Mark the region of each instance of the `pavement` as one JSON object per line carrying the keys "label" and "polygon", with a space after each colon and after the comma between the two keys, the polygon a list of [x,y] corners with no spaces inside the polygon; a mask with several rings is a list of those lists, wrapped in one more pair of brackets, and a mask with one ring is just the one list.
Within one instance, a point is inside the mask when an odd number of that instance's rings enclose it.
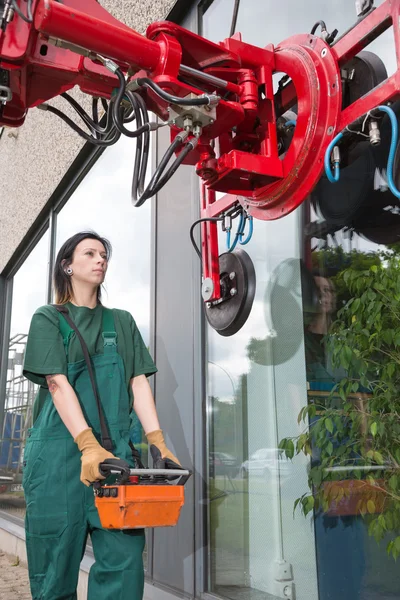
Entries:
{"label": "pavement", "polygon": [[0,600],[31,600],[28,573],[26,566],[19,564],[19,560],[17,557],[8,555],[0,551]]}

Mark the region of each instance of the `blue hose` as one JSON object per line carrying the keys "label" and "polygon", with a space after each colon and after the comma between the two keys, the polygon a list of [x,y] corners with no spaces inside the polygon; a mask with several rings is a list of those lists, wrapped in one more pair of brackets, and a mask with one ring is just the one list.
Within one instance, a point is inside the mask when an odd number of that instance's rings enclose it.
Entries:
{"label": "blue hose", "polygon": [[245,222],[244,214],[243,211],[240,215],[239,225],[238,226],[234,241],[232,245],[232,247],[230,243],[230,229],[227,230],[227,246],[228,252],[232,252],[235,248],[239,240],[240,235],[242,235],[242,230],[244,226]]}
{"label": "blue hose", "polygon": [[285,127],[296,126],[296,121],[294,120],[290,120],[285,123]]}
{"label": "blue hose", "polygon": [[343,138],[343,133],[341,132],[332,140],[328,147],[326,151],[324,160],[324,164],[326,175],[328,179],[331,183],[335,183],[339,181],[340,171],[339,164],[335,163],[334,168],[334,175],[332,172],[330,163],[330,159],[332,151],[339,141],[339,140]]}
{"label": "blue hose", "polygon": [[[394,163],[398,140],[398,124],[396,115],[392,108],[381,104],[377,109],[388,114],[391,122],[392,130],[392,134],[389,154],[387,167],[388,185],[391,192],[396,198],[400,199],[400,192],[396,187],[394,180]],[[330,159],[333,148],[343,136],[342,131],[330,143],[325,154],[324,164],[327,177],[330,182],[334,183],[338,181],[340,176],[340,170],[339,165],[335,162],[333,175],[330,163]]]}
{"label": "blue hose", "polygon": [[388,182],[389,188],[392,193],[396,198],[400,199],[400,191],[396,187],[393,176],[394,162],[395,156],[398,140],[398,125],[396,115],[392,108],[387,106],[381,105],[377,108],[389,115],[392,127],[392,135],[390,148],[387,169]]}
{"label": "blue hose", "polygon": [[251,240],[253,233],[253,217],[251,216],[248,217],[249,223],[249,232],[247,237],[244,241],[240,241],[241,246],[242,245],[246,245]]}

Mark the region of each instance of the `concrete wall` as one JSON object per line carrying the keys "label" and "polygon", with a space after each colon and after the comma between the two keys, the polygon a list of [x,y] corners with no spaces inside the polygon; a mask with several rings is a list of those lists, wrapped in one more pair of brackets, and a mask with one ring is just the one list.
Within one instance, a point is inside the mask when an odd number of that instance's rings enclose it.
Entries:
{"label": "concrete wall", "polygon": [[[5,129],[0,141],[0,274],[18,245],[44,206],[83,145],[84,141],[56,116],[32,108],[28,115],[25,123],[20,129]],[[101,4],[114,16],[139,32],[144,33],[148,24],[155,21],[164,19],[174,4],[176,0],[101,0]],[[61,107],[67,113],[65,100],[52,100],[53,105]],[[81,101],[83,95],[78,91],[73,95]]]}

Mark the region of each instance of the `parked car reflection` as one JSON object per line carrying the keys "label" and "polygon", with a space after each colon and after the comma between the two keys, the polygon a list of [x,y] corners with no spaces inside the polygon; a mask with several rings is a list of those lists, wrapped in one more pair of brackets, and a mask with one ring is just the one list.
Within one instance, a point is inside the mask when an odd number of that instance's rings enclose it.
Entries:
{"label": "parked car reflection", "polygon": [[221,475],[226,476],[234,477],[238,474],[240,465],[239,460],[234,456],[230,454],[222,452],[209,452],[209,476],[213,477]]}
{"label": "parked car reflection", "polygon": [[291,470],[291,461],[276,448],[262,448],[253,453],[249,458],[240,465],[239,475],[243,478],[247,478],[250,474],[267,478],[278,475],[282,478],[288,478]]}

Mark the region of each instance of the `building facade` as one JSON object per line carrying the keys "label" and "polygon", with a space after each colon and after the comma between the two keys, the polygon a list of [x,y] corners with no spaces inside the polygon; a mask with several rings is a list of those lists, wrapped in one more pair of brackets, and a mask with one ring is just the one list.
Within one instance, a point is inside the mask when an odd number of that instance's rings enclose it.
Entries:
{"label": "building facade", "polygon": [[[86,144],[53,115],[32,109],[20,130],[2,130],[0,176],[2,184],[0,206],[0,406],[4,425],[0,453],[0,516],[3,524],[8,520],[14,528],[22,525],[24,499],[20,483],[24,441],[36,389],[21,376],[24,351],[31,316],[37,307],[52,301],[51,270],[57,250],[71,234],[91,228],[111,240],[113,251],[104,293],[104,305],[131,311],[159,369],[152,383],[162,426],[167,435],[167,443],[194,475],[186,487],[186,503],[177,528],[147,531],[146,568],[148,598],[221,598],[235,600],[274,600],[281,597],[302,600],[382,600],[400,597],[396,565],[385,546],[396,537],[396,527],[385,524],[380,544],[371,535],[371,522],[386,514],[374,496],[362,496],[368,504],[365,515],[345,500],[351,495],[344,492],[319,509],[310,498],[294,511],[295,502],[310,494],[309,475],[328,447],[316,441],[310,452],[295,451],[300,435],[316,422],[325,423],[324,443],[331,444],[336,466],[343,466],[338,448],[348,443],[336,435],[343,425],[327,416],[335,385],[345,380],[350,368],[335,365],[331,351],[324,343],[338,312],[350,300],[350,288],[343,289],[341,273],[362,257],[368,267],[387,265],[380,253],[392,247],[398,237],[385,237],[386,227],[355,226],[351,220],[323,234],[319,229],[321,200],[313,198],[282,220],[255,222],[253,237],[246,250],[254,263],[257,281],[256,298],[248,321],[233,337],[221,337],[206,324],[201,296],[201,266],[190,242],[189,229],[199,215],[199,181],[192,167],[182,167],[156,197],[137,210],[129,202],[135,142],[126,138],[102,152]],[[277,44],[292,35],[310,31],[315,22],[322,18],[330,29],[344,32],[357,20],[353,1],[309,0],[305,3],[241,0],[237,25],[244,41],[261,46]],[[142,33],[150,22],[168,18],[216,42],[228,37],[235,0],[153,0],[148,2],[104,0],[102,4],[115,16]],[[367,49],[381,57],[389,76],[397,69],[392,31],[387,32]],[[152,169],[169,144],[168,131],[160,130],[152,139]],[[367,407],[372,390],[365,385],[353,389],[354,400]],[[319,309],[307,310],[308,289],[317,289]],[[309,424],[298,420],[299,412],[312,405]],[[140,431],[135,431],[135,440],[146,455]],[[342,480],[359,479],[350,468]],[[225,240],[221,234],[220,251],[225,252]],[[363,438],[369,452],[373,439]]]}

